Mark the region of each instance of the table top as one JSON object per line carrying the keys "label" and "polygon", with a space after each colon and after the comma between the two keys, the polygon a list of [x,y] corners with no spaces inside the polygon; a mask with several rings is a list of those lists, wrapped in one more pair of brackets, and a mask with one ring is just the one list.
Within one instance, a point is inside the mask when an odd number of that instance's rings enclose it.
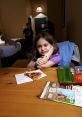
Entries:
{"label": "table top", "polygon": [[56,102],[45,100],[40,99],[39,97],[46,82],[47,81],[53,81],[57,82],[57,79],[56,68],[55,68],[51,67],[53,68],[42,69],[42,70],[46,75],[47,73],[47,77],[40,79],[36,81],[25,83],[18,85],[16,83],[15,74],[21,73],[26,71],[30,69],[31,68],[0,68],[0,117],[44,117],[56,117],[54,116],[61,117],[59,116],[64,117],[82,117],[82,109],[81,107],[77,107],[72,105],[63,104],[63,103]]}

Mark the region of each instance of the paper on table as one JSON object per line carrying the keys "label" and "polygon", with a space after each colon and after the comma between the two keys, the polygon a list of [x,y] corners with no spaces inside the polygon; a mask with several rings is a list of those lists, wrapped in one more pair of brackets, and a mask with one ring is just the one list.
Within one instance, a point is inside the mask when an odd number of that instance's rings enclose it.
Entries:
{"label": "paper on table", "polygon": [[35,72],[33,73],[38,72],[42,73],[41,74],[39,78],[38,79],[42,78],[46,76],[47,76],[47,75],[43,73],[39,68],[38,70],[30,71],[26,71],[25,73],[17,74],[15,75],[17,84],[20,84],[33,81],[34,80],[29,77],[24,75],[26,73],[30,73]]}

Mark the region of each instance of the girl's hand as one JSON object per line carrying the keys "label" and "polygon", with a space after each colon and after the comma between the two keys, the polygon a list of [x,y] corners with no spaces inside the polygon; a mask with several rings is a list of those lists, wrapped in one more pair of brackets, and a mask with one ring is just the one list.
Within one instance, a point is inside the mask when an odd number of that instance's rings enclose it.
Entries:
{"label": "girl's hand", "polygon": [[37,59],[36,64],[39,65],[45,64],[48,60],[47,56],[42,56],[42,57]]}
{"label": "girl's hand", "polygon": [[53,53],[54,49],[54,48],[52,45],[51,47],[47,53],[45,55],[47,58],[48,60]]}

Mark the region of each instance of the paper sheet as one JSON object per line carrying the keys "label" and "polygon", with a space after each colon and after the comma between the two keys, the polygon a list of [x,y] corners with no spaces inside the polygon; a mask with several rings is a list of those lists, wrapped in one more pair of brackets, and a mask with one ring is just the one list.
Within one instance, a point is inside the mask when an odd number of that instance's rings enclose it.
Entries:
{"label": "paper sheet", "polygon": [[15,75],[17,84],[20,84],[33,81],[34,80],[29,77],[24,75],[26,72],[31,73],[34,72],[40,72],[41,74],[39,78],[38,79],[42,78],[46,76],[47,76],[47,75],[43,73],[40,69],[32,71],[27,71],[25,72],[20,74],[17,74]]}

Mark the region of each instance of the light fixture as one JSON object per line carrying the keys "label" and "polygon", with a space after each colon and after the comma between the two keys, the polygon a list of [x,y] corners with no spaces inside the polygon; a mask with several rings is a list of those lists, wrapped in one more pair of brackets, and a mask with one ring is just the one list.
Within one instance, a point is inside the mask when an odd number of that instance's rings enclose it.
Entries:
{"label": "light fixture", "polygon": [[42,7],[37,7],[36,12],[41,13],[43,11]]}

